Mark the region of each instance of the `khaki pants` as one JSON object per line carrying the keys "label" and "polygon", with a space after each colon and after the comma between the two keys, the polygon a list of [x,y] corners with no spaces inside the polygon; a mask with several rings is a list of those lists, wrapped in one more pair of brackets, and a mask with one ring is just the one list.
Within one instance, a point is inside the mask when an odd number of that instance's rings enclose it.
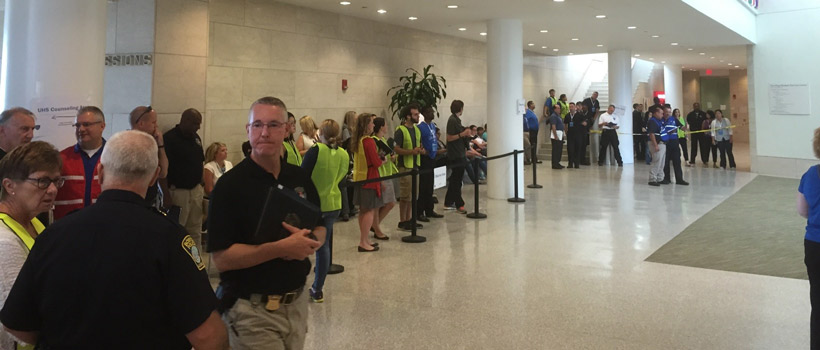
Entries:
{"label": "khaki pants", "polygon": [[[399,178],[399,194],[398,199],[401,201],[411,201],[412,185],[412,176],[406,176]],[[399,173],[406,172],[413,170],[400,166],[396,169],[398,169]],[[415,193],[418,199],[418,192],[419,188],[418,183],[418,177],[416,179],[417,184]]]}
{"label": "khaki pants", "polygon": [[266,311],[264,302],[256,303],[243,299],[238,299],[235,305],[222,316],[228,331],[231,350],[254,350],[258,349],[273,350],[294,350],[303,349],[307,330],[307,293],[307,287],[291,305],[281,305],[277,311]]}
{"label": "khaki pants", "polygon": [[663,169],[666,162],[666,144],[658,143],[659,151],[655,152],[654,148],[651,142],[648,142],[648,146],[652,154],[649,182],[662,182],[664,178],[664,173]]}
{"label": "khaki pants", "polygon": [[174,188],[170,190],[173,204],[180,207],[180,212],[179,223],[185,228],[189,235],[193,238],[201,252],[204,251],[202,245],[201,238],[201,234],[203,214],[203,209],[202,205],[203,201],[204,191],[201,185],[198,185],[192,189],[184,189]]}

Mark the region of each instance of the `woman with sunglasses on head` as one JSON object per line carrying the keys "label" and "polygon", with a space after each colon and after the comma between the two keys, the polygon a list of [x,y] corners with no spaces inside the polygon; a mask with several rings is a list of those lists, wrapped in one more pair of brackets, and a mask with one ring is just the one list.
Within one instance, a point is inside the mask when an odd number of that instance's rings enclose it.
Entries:
{"label": "woman with sunglasses on head", "polygon": [[[65,183],[60,174],[62,163],[59,152],[50,144],[40,141],[36,141],[19,146],[6,155],[0,162],[0,242],[0,299],[0,308],[4,304],[22,266],[37,237],[45,227],[36,217],[40,213],[47,212],[53,206],[58,190]],[[14,341],[6,331],[0,330],[0,349],[15,349]]]}

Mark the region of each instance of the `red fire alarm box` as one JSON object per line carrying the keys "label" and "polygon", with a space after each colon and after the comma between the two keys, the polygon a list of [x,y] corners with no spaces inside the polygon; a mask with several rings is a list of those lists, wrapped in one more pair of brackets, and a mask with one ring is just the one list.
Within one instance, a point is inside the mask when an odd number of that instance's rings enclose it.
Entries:
{"label": "red fire alarm box", "polygon": [[348,83],[347,79],[343,79],[342,82],[342,90],[347,90],[348,88]]}

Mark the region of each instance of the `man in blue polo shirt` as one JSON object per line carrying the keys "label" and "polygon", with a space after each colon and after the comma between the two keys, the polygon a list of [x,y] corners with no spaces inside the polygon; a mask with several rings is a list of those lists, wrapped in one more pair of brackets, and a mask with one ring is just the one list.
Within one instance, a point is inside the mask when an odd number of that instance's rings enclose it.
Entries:
{"label": "man in blue polo shirt", "polygon": [[417,202],[418,217],[437,218],[442,218],[442,215],[434,211],[433,193],[434,187],[434,177],[433,170],[435,167],[435,160],[438,152],[438,144],[436,136],[436,132],[437,126],[433,123],[436,113],[431,106],[426,106],[422,108],[422,113],[424,120],[417,125],[421,135],[421,142],[426,154],[420,156],[419,195]]}
{"label": "man in blue polo shirt", "polygon": [[[532,161],[537,163],[541,163],[541,161],[537,159],[537,137],[539,129],[539,122],[538,118],[534,112],[535,105],[533,101],[528,101],[527,104],[528,109],[526,111],[525,115],[524,115],[529,137],[531,148],[530,152]],[[551,95],[554,95],[554,90],[550,90]]]}

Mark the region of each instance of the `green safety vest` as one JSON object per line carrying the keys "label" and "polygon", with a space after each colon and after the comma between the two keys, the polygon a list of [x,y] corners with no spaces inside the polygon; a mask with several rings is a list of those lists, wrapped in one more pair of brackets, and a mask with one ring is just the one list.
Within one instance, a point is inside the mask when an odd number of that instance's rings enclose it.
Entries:
{"label": "green safety vest", "polygon": [[558,103],[561,107],[561,117],[564,118],[569,112],[569,106],[567,102],[561,101],[559,99]]}
{"label": "green safety vest", "polygon": [[[398,169],[391,159],[390,155],[386,155],[385,160],[379,168],[380,177],[389,176],[398,173]],[[384,138],[380,138],[383,143],[387,144],[387,140]]]}
{"label": "green safety vest", "polygon": [[[403,143],[401,147],[406,150],[411,150],[414,148],[410,136],[408,128],[403,125],[397,126],[397,130],[401,130],[403,134]],[[420,155],[413,156],[401,156],[403,160],[403,167],[407,169],[411,169],[414,167],[414,163],[419,166],[420,162]],[[413,125],[415,133],[416,145],[419,146],[421,145],[421,140],[420,129],[415,125]]]}
{"label": "green safety vest", "polygon": [[686,120],[682,115],[682,117],[678,119],[682,125],[681,128],[679,128],[677,132],[679,140],[680,138],[684,138],[686,137],[685,132],[681,129],[686,126]]}
{"label": "green safety vest", "polygon": [[298,166],[301,166],[302,160],[301,154],[296,149],[295,145],[294,145],[289,141],[284,141],[283,144],[285,148],[286,152],[286,159],[287,163]]}
{"label": "green safety vest", "polygon": [[[20,224],[5,213],[0,213],[0,221],[13,231],[24,244],[29,253],[33,246],[35,241],[22,225]],[[37,233],[41,233],[44,229],[44,225],[35,217],[31,221]],[[17,350],[34,350],[34,345],[29,344],[23,345],[19,343],[15,342]]]}
{"label": "green safety vest", "polygon": [[344,149],[340,148],[333,149],[322,143],[317,143],[312,147],[318,147],[319,150],[314,168],[312,172],[311,179],[315,186],[320,197],[321,208],[322,212],[331,212],[342,208],[341,192],[338,186],[347,173],[349,165],[349,155]]}

